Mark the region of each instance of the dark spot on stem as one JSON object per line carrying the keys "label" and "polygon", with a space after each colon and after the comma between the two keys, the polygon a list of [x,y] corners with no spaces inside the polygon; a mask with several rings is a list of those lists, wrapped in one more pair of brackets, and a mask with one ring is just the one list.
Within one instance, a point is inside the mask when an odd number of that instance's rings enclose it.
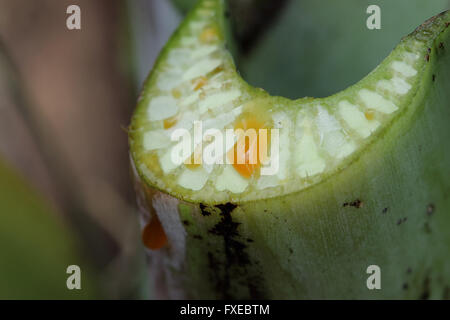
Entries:
{"label": "dark spot on stem", "polygon": [[407,221],[407,217],[403,217],[405,218],[402,218],[397,221],[397,225],[401,225],[403,223]]}
{"label": "dark spot on stem", "polygon": [[444,44],[445,43],[441,42],[440,41],[439,46],[440,49],[444,49]]}
{"label": "dark spot on stem", "polygon": [[189,226],[190,224],[191,223],[187,220],[183,220],[183,224],[186,226]]}
{"label": "dark spot on stem", "polygon": [[207,216],[211,215],[211,212],[207,210],[208,208],[207,206],[201,203],[199,205],[201,212],[201,213],[203,216]]}
{"label": "dark spot on stem", "polygon": [[200,235],[193,235],[194,240],[195,239],[201,240],[204,238]]}
{"label": "dark spot on stem", "polygon": [[423,287],[422,292],[420,298],[422,300],[426,300],[430,298],[430,278],[427,276],[424,281],[423,283]]}
{"label": "dark spot on stem", "polygon": [[[225,299],[233,298],[231,285],[231,281],[239,279],[238,281],[244,281],[249,291],[250,298],[255,299],[259,299],[264,298],[259,289],[261,281],[255,277],[248,274],[248,268],[252,263],[248,254],[246,251],[247,245],[239,240],[238,226],[241,224],[232,220],[232,212],[238,206],[232,203],[218,204],[214,207],[220,210],[221,219],[214,227],[209,230],[211,234],[223,237],[224,243],[223,253],[225,254],[225,260],[218,271],[217,267],[210,270],[217,275],[220,269],[222,276],[216,276],[215,279],[216,284]],[[250,239],[246,239],[248,243],[254,241]]]}
{"label": "dark spot on stem", "polygon": [[436,76],[434,73],[432,76],[432,81],[434,82],[436,78]]}
{"label": "dark spot on stem", "polygon": [[412,268],[410,267],[409,266],[406,272],[407,274],[411,274],[412,272]]}
{"label": "dark spot on stem", "polygon": [[426,54],[425,59],[428,63],[430,59],[430,55],[428,54]]}
{"label": "dark spot on stem", "polygon": [[434,204],[430,203],[427,207],[426,212],[428,216],[430,216],[434,213],[435,209],[435,208]]}
{"label": "dark spot on stem", "polygon": [[382,211],[383,214],[386,214],[388,210],[388,207],[385,207]]}
{"label": "dark spot on stem", "polygon": [[409,288],[408,283],[404,283],[402,287],[404,291],[405,290],[409,290],[407,289]]}
{"label": "dark spot on stem", "polygon": [[351,206],[357,208],[361,208],[363,206],[363,202],[361,200],[357,199],[357,200],[350,202],[345,202],[343,205],[343,207]]}
{"label": "dark spot on stem", "polygon": [[231,212],[238,206],[232,203],[228,202],[228,203],[216,205],[216,206],[221,212],[222,216],[230,216],[231,219]]}
{"label": "dark spot on stem", "polygon": [[431,53],[432,49],[431,51],[431,48],[426,49],[428,50],[428,53]]}

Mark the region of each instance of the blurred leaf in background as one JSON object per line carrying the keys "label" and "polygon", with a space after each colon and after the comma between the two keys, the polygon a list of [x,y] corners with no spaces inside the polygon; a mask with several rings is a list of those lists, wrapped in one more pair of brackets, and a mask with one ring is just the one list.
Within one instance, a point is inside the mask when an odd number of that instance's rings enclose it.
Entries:
{"label": "blurred leaf in background", "polygon": [[[93,283],[93,276],[91,267],[80,255],[77,249],[73,233],[62,221],[49,204],[44,201],[43,197],[0,159],[0,299],[83,299],[99,297],[97,289]],[[66,285],[66,281],[69,276],[66,272],[68,265],[78,265],[81,269],[81,290],[69,290]]]}
{"label": "blurred leaf in background", "polygon": [[[333,94],[355,83],[372,71],[390,52],[398,43],[403,36],[410,33],[425,20],[449,8],[449,0],[432,0],[428,1],[418,0],[342,0],[338,1],[324,0],[290,0],[273,26],[248,54],[240,57],[239,66],[244,77],[252,84],[266,89],[272,94],[295,98],[306,96],[323,97]],[[366,21],[369,16],[366,11],[371,4],[377,4],[381,10],[381,30],[369,30],[366,25]]]}
{"label": "blurred leaf in background", "polygon": [[[234,27],[240,50],[235,56],[238,68],[243,77],[252,85],[263,88],[273,95],[279,95],[291,98],[300,98],[305,96],[324,97],[342,90],[358,81],[375,68],[390,52],[404,35],[411,32],[425,20],[445,10],[450,8],[450,0],[339,0],[298,0],[276,1],[254,0],[230,0],[231,17],[235,20]],[[365,24],[369,15],[366,8],[374,4],[379,6],[381,11],[381,30],[369,30]],[[172,0],[184,12],[194,4],[196,0]]]}
{"label": "blurred leaf in background", "polygon": [[[144,297],[142,289],[145,285],[144,256],[141,244],[132,185],[130,180],[126,129],[136,98],[131,77],[131,64],[127,55],[128,36],[123,7],[125,1],[115,0],[77,0],[82,12],[82,29],[73,31],[66,28],[66,8],[74,2],[68,1],[43,0],[32,2],[25,0],[0,0],[0,156],[22,173],[51,204],[57,216],[68,223],[72,232],[66,235],[72,241],[76,240],[82,256],[88,259],[103,297],[112,299]],[[22,227],[26,231],[34,225],[31,219]],[[28,194],[22,193],[15,198],[26,198]]]}

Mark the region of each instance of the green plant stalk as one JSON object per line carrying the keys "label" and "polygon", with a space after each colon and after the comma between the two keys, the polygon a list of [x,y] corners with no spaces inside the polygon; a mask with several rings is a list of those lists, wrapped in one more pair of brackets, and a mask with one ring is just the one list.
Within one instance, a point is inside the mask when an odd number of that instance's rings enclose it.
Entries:
{"label": "green plant stalk", "polygon": [[[450,109],[448,103],[450,96],[449,54],[450,42],[449,29],[450,13],[446,12],[427,22],[402,41],[417,39],[426,42],[430,52],[417,52],[423,60],[419,85],[399,115],[358,153],[347,166],[304,189],[278,196],[247,200],[237,197],[221,202],[191,200],[177,192],[158,187],[142,168],[135,120],[130,133],[131,156],[139,202],[144,219],[157,215],[167,235],[169,245],[158,251],[149,250],[154,290],[164,289],[164,295],[173,298],[225,298],[244,299],[248,298],[285,299],[390,299],[394,298],[427,299],[449,298],[450,286],[450,171],[450,151],[445,145],[450,137]],[[369,275],[366,271],[370,265],[378,265],[381,270],[381,290],[369,290],[366,284]],[[152,74],[143,93],[151,92]]]}

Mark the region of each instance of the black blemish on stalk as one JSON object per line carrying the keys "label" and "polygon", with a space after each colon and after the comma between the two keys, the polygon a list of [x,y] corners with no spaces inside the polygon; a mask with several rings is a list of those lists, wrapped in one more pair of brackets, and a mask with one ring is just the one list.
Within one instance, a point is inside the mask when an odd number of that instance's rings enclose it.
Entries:
{"label": "black blemish on stalk", "polygon": [[363,202],[361,200],[357,199],[355,201],[349,202],[345,202],[343,205],[343,207],[351,206],[357,208],[361,208],[363,206]]}
{"label": "black blemish on stalk", "polygon": [[187,220],[183,220],[183,224],[186,226],[189,226],[190,224],[191,223]]}
{"label": "black blemish on stalk", "polygon": [[221,212],[222,216],[230,216],[231,219],[231,212],[238,206],[232,203],[228,202],[228,203],[216,205],[215,207],[219,209]]}
{"label": "black blemish on stalk", "polygon": [[199,205],[201,212],[201,213],[203,216],[207,216],[211,215],[211,212],[206,210],[208,209],[206,208],[209,208],[205,205],[201,203]]}
{"label": "black blemish on stalk", "polygon": [[411,274],[412,273],[412,269],[413,268],[409,267],[408,268],[406,271],[407,274]]}
{"label": "black blemish on stalk", "polygon": [[430,59],[430,55],[428,54],[426,54],[425,59],[428,63]]}
{"label": "black blemish on stalk", "polygon": [[436,78],[436,76],[434,73],[432,76],[432,81],[434,82]]}
{"label": "black blemish on stalk", "polygon": [[428,50],[428,53],[431,53],[432,49],[431,51],[431,48],[426,49]]}
{"label": "black blemish on stalk", "polygon": [[403,291],[404,290],[408,290],[409,286],[408,287],[408,283],[404,283],[402,286]]}
{"label": "black blemish on stalk", "polygon": [[445,43],[441,42],[440,41],[439,46],[440,49],[444,49],[444,44]]}
{"label": "black blemish on stalk", "polygon": [[200,235],[193,235],[194,240],[195,239],[201,240],[204,238]]}
{"label": "black blemish on stalk", "polygon": [[388,210],[388,207],[385,207],[382,211],[383,214],[386,214]]}
{"label": "black blemish on stalk", "polygon": [[422,292],[420,296],[421,301],[422,300],[426,300],[430,298],[430,279],[428,275],[423,282],[423,287]]}
{"label": "black blemish on stalk", "polygon": [[446,28],[450,26],[450,22],[446,22],[445,25]]}
{"label": "black blemish on stalk", "polygon": [[[255,299],[262,299],[264,295],[259,291],[261,280],[248,274],[247,269],[252,263],[248,254],[246,251],[247,245],[239,240],[239,235],[238,228],[240,223],[233,221],[231,213],[238,206],[232,203],[227,203],[214,206],[220,211],[221,219],[214,227],[209,230],[211,234],[222,237],[224,241],[224,251],[219,251],[225,253],[225,260],[219,268],[216,264],[210,264],[211,271],[214,275],[213,280],[217,289],[222,293],[224,299],[229,299],[233,297],[230,284],[231,280],[230,274],[233,274],[233,279],[238,279],[246,285],[249,291],[250,298]],[[246,239],[247,242],[253,242],[253,239]],[[207,257],[211,260],[215,257]]]}
{"label": "black blemish on stalk", "polygon": [[400,219],[397,221],[397,225],[401,225],[403,223],[407,221],[407,217],[403,217],[405,218]]}

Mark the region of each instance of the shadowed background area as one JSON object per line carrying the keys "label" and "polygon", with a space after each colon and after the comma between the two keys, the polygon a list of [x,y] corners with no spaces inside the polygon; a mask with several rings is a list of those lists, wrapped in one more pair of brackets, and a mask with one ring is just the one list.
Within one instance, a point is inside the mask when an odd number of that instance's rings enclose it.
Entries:
{"label": "shadowed background area", "polygon": [[[144,255],[141,243],[133,189],[129,169],[127,128],[142,83],[162,47],[182,17],[168,0],[133,1],[105,0],[59,1],[55,0],[25,1],[0,0],[0,157],[13,172],[17,170],[26,178],[40,198],[44,199],[52,212],[61,218],[71,230],[81,256],[79,261],[69,261],[74,264],[87,262],[98,289],[98,296],[109,298],[135,298],[150,297],[147,292]],[[4,227],[24,229],[16,235],[33,244],[28,228],[44,232],[40,225],[32,226],[36,208],[32,206],[24,208],[0,202],[0,215],[13,216],[20,210],[28,210],[30,224]],[[66,26],[67,6],[77,4],[81,9],[81,30],[68,30]],[[15,297],[35,298],[46,297],[47,289],[30,294],[22,293]],[[9,297],[5,287],[0,277],[0,298]],[[135,44],[139,37],[146,38],[148,46],[141,48]],[[16,275],[4,274],[5,278],[20,279],[24,276],[20,269]],[[33,198],[34,194],[24,193],[17,197]],[[40,248],[31,246],[27,250],[39,252]],[[14,269],[14,261],[10,261],[7,269]],[[57,278],[45,273],[42,279]],[[64,268],[61,272],[64,280],[67,276]],[[137,22],[142,33],[135,31]]]}
{"label": "shadowed background area", "polygon": [[[142,258],[132,185],[129,179],[126,129],[137,97],[129,69],[126,45],[125,3],[117,1],[17,1],[1,0],[0,5],[0,38],[3,43],[2,75],[0,89],[0,154],[10,163],[20,170],[69,222],[76,233],[85,256],[94,266],[107,297],[119,298],[137,295]],[[66,28],[66,7],[71,4],[79,4],[82,14],[82,30],[70,31]]]}

